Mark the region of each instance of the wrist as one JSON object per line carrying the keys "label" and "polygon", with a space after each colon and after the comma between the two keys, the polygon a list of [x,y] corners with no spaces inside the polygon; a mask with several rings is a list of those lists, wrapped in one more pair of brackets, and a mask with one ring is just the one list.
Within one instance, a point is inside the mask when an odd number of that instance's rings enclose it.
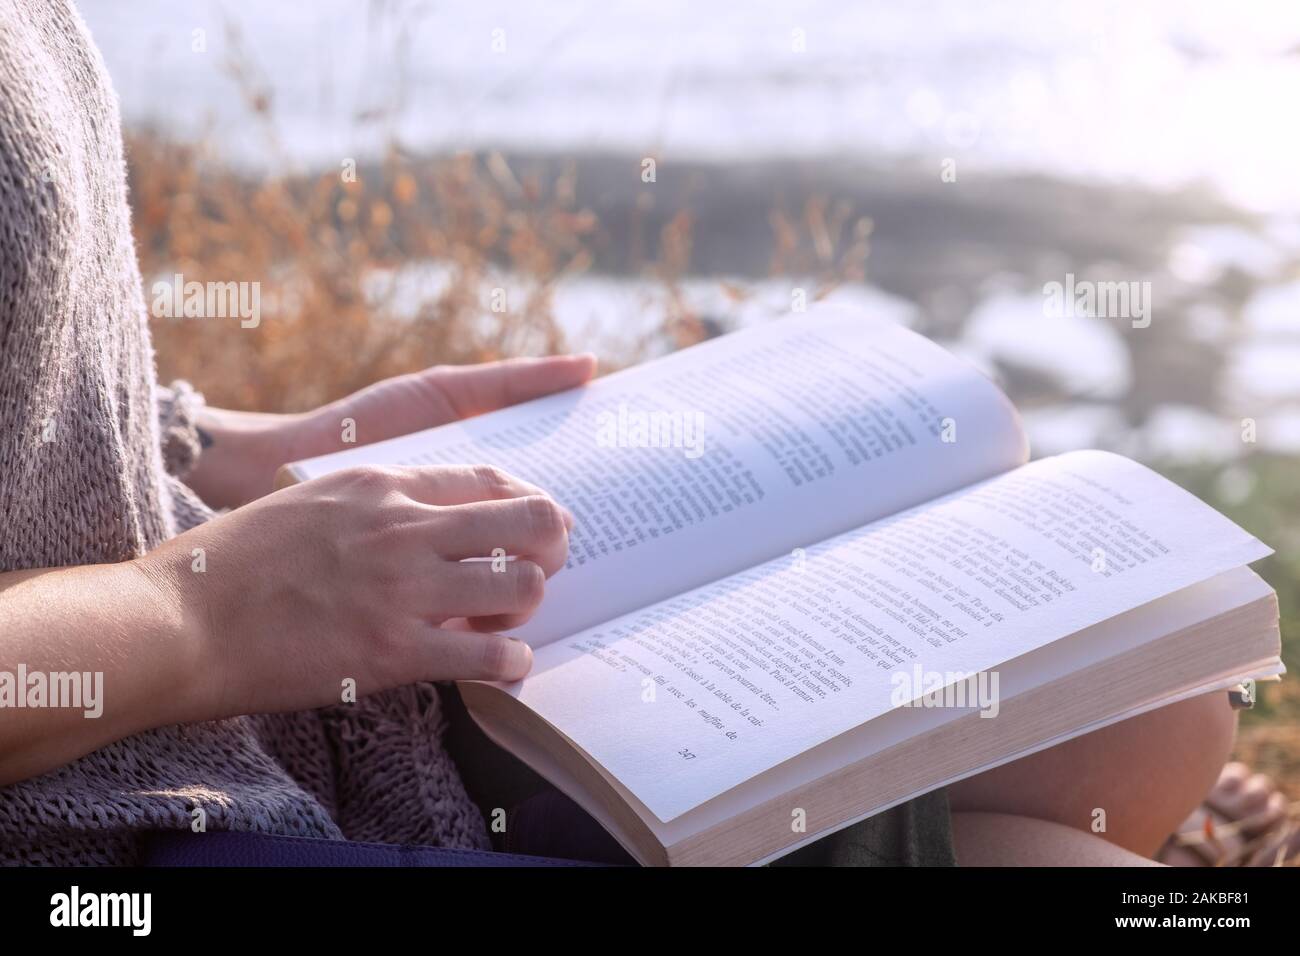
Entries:
{"label": "wrist", "polygon": [[302,456],[303,434],[310,424],[307,416],[237,412],[205,407],[196,420],[205,446],[196,467],[187,477],[187,483],[213,508],[238,507],[273,491],[275,471],[285,463]]}
{"label": "wrist", "polygon": [[156,670],[160,692],[171,704],[167,714],[170,723],[183,723],[223,717],[219,703],[224,671],[215,637],[219,630],[214,621],[214,605],[206,588],[206,555],[193,555],[191,549],[176,544],[182,539],[173,539],[143,557],[118,565],[124,574],[132,576],[145,601],[150,602],[157,610],[155,617],[161,627],[163,643]]}

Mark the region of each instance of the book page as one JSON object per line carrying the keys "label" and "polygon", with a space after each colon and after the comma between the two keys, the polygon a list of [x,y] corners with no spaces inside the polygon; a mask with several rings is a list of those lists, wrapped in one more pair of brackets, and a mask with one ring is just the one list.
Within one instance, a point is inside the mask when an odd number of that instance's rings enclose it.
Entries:
{"label": "book page", "polygon": [[[764,823],[788,835],[792,807],[805,810],[806,838],[781,849],[781,855],[910,797],[863,804],[851,813],[843,813],[845,800],[858,805],[862,791],[844,789],[844,777],[883,752],[962,720],[969,729],[960,755],[923,743],[921,770],[928,782],[908,793],[912,796],[970,775],[957,766],[988,769],[1141,712],[1250,679],[1269,680],[1282,673],[1274,591],[1249,568],[1239,567],[1158,599],[1000,665],[1001,716],[1024,714],[1022,703],[1037,689],[1087,673],[1114,673],[1114,663],[1146,652],[1150,645],[1175,641],[1188,650],[1177,655],[1177,663],[1152,674],[1131,674],[1120,681],[1101,678],[1087,700],[1062,700],[1050,710],[1065,719],[1050,728],[1043,724],[1030,728],[981,726],[977,705],[931,709],[898,708],[794,757],[666,823],[656,820],[639,800],[602,771],[622,800],[634,809],[662,846],[670,847],[778,801],[780,809]],[[572,775],[569,760],[529,733],[511,710],[489,718],[475,707],[477,687],[464,686],[471,711],[493,739],[548,778],[619,838],[621,827],[606,805]],[[1123,704],[1108,717],[1075,723],[1081,713],[1102,714],[1093,705],[1119,687]],[[1268,634],[1252,630],[1253,640],[1243,640],[1242,612],[1260,601],[1273,606],[1254,616]],[[1209,648],[1191,632],[1198,628],[1214,633],[1217,618],[1220,647]],[[991,745],[990,740],[1017,740],[1014,747]],[[879,781],[897,794],[900,780]],[[635,842],[623,844],[637,856]]]}
{"label": "book page", "polygon": [[[1247,567],[1238,567],[1086,628],[1067,639],[1050,643],[999,666],[999,695],[1003,703],[1037,688],[1101,664],[1135,649],[1272,595],[1272,588]],[[977,700],[967,706],[921,709],[900,707],[806,751],[668,823],[654,826],[656,834],[666,845],[833,773],[893,746],[980,710]],[[1262,679],[1285,670],[1278,660],[1264,664],[1249,648],[1231,651],[1246,669],[1232,668],[1233,677]],[[809,830],[825,822],[809,811]],[[1144,686],[1162,683],[1172,675],[1162,675]],[[1147,707],[1145,696],[1129,704]],[[1018,751],[1011,760],[1027,755],[1030,751]],[[1277,654],[1276,629],[1271,653]],[[1198,684],[1212,672],[1204,670]],[[1169,698],[1160,698],[1160,703],[1173,703]]]}
{"label": "book page", "polygon": [[822,310],[720,338],[564,393],[426,432],[300,463],[307,478],[353,464],[488,463],[545,488],[576,515],[568,566],[550,580],[544,602],[530,623],[512,633],[536,646],[673,595],[1016,466],[1027,454],[1017,415],[998,389],[968,364],[902,327],[837,310]]}
{"label": "book page", "polygon": [[1142,466],[1107,452],[1078,452],[1037,462],[810,548],[802,561],[783,557],[554,643],[538,651],[532,675],[507,690],[573,740],[664,822],[807,750],[966,675],[980,674],[1055,640],[1270,553],[1267,547],[1189,494]]}

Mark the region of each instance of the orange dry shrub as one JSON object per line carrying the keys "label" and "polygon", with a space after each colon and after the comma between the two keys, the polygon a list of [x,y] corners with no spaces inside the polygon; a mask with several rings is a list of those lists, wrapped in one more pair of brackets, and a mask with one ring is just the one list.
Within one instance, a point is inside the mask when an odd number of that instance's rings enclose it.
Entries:
{"label": "orange dry shrub", "polygon": [[[242,328],[238,317],[179,318],[151,315],[160,381],[185,377],[220,407],[281,411],[309,408],[382,378],[440,363],[456,364],[564,350],[566,344],[553,310],[555,284],[588,269],[599,226],[593,213],[578,207],[572,168],[545,184],[536,177],[517,178],[503,157],[466,155],[411,164],[393,150],[381,165],[357,168],[355,178],[331,171],[315,176],[246,176],[202,148],[137,131],[127,135],[134,232],[150,307],[155,282],[259,282],[261,321],[256,328]],[[841,282],[862,279],[871,221],[853,216],[848,206],[814,197],[795,216],[773,208],[771,273],[816,277],[808,298],[820,298]],[[656,257],[639,260],[639,269],[661,288],[665,322],[655,335],[677,347],[689,345],[718,330],[695,312],[682,286],[691,264],[696,223],[690,209],[681,209],[659,231]],[[634,341],[627,359],[635,362],[652,350],[650,339]],[[742,284],[722,283],[729,299],[738,303],[750,294]]]}
{"label": "orange dry shrub", "polygon": [[[549,300],[555,281],[585,269],[590,258],[583,241],[595,224],[591,214],[574,208],[572,183],[561,177],[547,188],[534,180],[517,181],[502,159],[464,156],[411,168],[392,157],[377,171],[358,170],[354,182],[337,172],[300,178],[247,178],[208,158],[199,147],[176,144],[146,134],[128,136],[134,228],[148,303],[153,304],[152,284],[181,273],[185,282],[260,282],[261,322],[256,328],[242,328],[238,318],[176,318],[154,314],[151,320],[161,381],[186,377],[203,390],[211,403],[225,407],[288,410],[309,407],[384,377],[438,363],[473,362],[520,354],[544,354],[564,347]],[[399,267],[414,263],[437,264],[436,276],[429,266],[402,274]],[[505,311],[493,311],[495,290],[504,295]]]}

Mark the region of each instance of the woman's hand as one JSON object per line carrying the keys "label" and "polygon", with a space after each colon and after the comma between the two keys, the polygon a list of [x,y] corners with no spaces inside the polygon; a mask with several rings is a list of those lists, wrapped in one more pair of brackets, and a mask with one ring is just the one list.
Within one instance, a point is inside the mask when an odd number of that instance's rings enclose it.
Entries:
{"label": "woman's hand", "polygon": [[[507,629],[527,619],[541,599],[545,579],[565,563],[570,516],[542,491],[489,467],[348,469],[280,491],[174,538],[140,559],[111,564],[0,573],[0,669],[84,674],[95,694],[77,705],[8,709],[0,723],[0,786],[46,772],[117,739],[151,728],[245,714],[313,708],[340,702],[351,685],[361,694],[425,679],[518,679],[532,666],[527,645],[483,630]],[[514,556],[510,561],[462,562],[462,558]]]}
{"label": "woman's hand", "polygon": [[[424,679],[521,679],[531,666],[531,650],[521,642],[484,631],[512,628],[529,618],[542,598],[545,579],[565,565],[571,519],[565,510],[537,488],[490,467],[351,468],[285,489],[170,540],[140,561],[162,592],[177,595],[200,651],[188,694],[196,704],[196,718],[313,708],[341,701],[349,679],[359,695]],[[462,561],[496,556],[496,561]]]}
{"label": "woman's hand", "polygon": [[[441,366],[384,380],[314,411],[293,416],[204,409],[198,422],[211,444],[205,448],[187,482],[213,507],[237,507],[271,492],[277,468],[286,463],[418,431],[581,385],[590,379],[595,369],[595,358],[587,354],[533,359],[518,359],[467,366]],[[355,442],[344,443],[345,434]]]}

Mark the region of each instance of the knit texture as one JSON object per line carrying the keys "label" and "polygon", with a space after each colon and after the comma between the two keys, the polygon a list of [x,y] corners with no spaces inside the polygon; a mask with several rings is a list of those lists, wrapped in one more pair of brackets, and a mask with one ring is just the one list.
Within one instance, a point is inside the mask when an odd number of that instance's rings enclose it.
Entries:
{"label": "knit texture", "polygon": [[[130,228],[118,105],[99,54],[69,0],[0,0],[0,571],[127,561],[213,516],[181,479],[200,454],[192,418],[202,399],[182,382],[167,390],[157,387],[144,296]],[[317,711],[160,728],[120,741],[45,775],[0,789],[0,864],[130,864],[139,860],[143,830],[190,828],[201,815],[208,829],[474,848],[489,847],[486,828],[441,744],[444,722],[437,690],[426,683]],[[5,660],[0,620],[0,669],[14,671],[21,662]]]}

